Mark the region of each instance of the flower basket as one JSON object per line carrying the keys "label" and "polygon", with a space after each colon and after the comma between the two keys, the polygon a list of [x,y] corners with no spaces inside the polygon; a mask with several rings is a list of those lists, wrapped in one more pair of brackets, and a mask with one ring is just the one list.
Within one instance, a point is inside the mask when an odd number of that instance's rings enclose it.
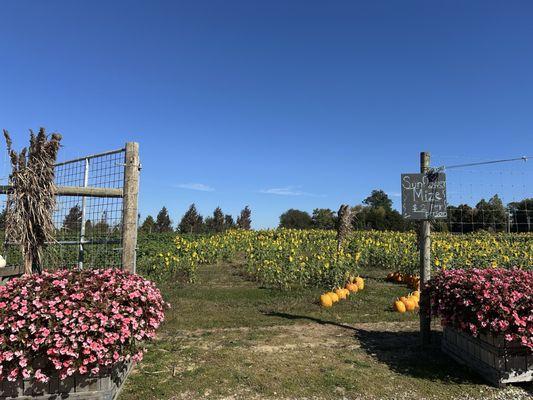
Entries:
{"label": "flower basket", "polygon": [[21,399],[44,400],[56,400],[59,398],[64,398],[80,400],[84,399],[91,400],[111,400],[115,398],[119,392],[121,387],[130,371],[132,367],[132,361],[125,363],[119,363],[107,369],[103,369],[96,375],[82,375],[78,372],[62,381],[57,373],[51,376],[48,382],[40,382],[32,378],[20,378],[15,381],[9,381],[5,380],[0,383],[0,399]]}
{"label": "flower basket", "polygon": [[27,275],[10,281],[0,288],[0,398],[49,399],[63,397],[79,399],[113,399],[133,364],[141,360],[144,352],[143,344],[153,338],[164,317],[164,309],[167,305],[155,285],[139,276],[115,269],[85,271],[60,271],[38,275]]}
{"label": "flower basket", "polygon": [[481,334],[476,337],[451,327],[444,327],[441,345],[443,351],[460,363],[465,365],[474,370],[487,381],[496,386],[501,387],[508,383],[527,382],[533,381],[533,356],[529,350],[518,342],[507,342],[502,335],[496,336]]}
{"label": "flower basket", "polygon": [[435,276],[425,288],[431,299],[431,312],[441,317],[443,330],[442,350],[458,361],[472,368],[491,383],[499,386],[515,382],[528,382],[533,380],[533,272],[515,269],[509,270],[497,268],[444,271]]}

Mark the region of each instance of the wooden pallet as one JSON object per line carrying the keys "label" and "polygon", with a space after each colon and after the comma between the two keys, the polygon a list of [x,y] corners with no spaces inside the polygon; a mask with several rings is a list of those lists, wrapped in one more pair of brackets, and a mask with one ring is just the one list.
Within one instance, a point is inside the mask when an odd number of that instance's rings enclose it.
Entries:
{"label": "wooden pallet", "polygon": [[52,400],[63,399],[86,400],[114,400],[117,396],[132,367],[132,362],[119,364],[106,371],[102,371],[98,376],[82,375],[76,374],[62,381],[60,381],[58,376],[52,377],[48,383],[43,383],[37,382],[32,379],[21,379],[14,382],[3,380],[0,386],[0,399],[37,400]]}
{"label": "wooden pallet", "polygon": [[533,355],[531,351],[519,343],[508,342],[504,340],[503,336],[495,336],[483,334],[476,337],[449,327],[444,327],[441,345],[443,351],[460,363],[465,365],[474,370],[486,380],[495,386],[502,387],[508,383],[529,382],[533,381]]}
{"label": "wooden pallet", "polygon": [[0,268],[0,279],[2,278],[6,278],[19,276],[23,274],[24,270],[23,266],[5,266],[7,267]]}

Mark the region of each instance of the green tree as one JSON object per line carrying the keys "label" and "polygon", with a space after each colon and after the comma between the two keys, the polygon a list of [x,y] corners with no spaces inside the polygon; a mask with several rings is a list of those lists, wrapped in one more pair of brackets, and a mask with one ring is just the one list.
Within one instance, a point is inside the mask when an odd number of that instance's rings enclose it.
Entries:
{"label": "green tree", "polygon": [[192,234],[195,233],[201,233],[204,229],[203,218],[197,211],[195,204],[193,203],[189,208],[182,218],[178,227],[179,232]]}
{"label": "green tree", "polygon": [[233,218],[231,215],[227,214],[224,217],[224,229],[231,229],[235,227],[235,223]]}
{"label": "green tree", "polygon": [[213,215],[213,228],[215,232],[222,232],[224,229],[224,215],[220,207],[218,207],[214,210]]}
{"label": "green tree", "polygon": [[511,217],[511,232],[533,232],[533,198],[527,198],[517,202],[511,202],[508,206],[510,211]]}
{"label": "green tree", "polygon": [[237,219],[237,226],[239,229],[250,230],[251,228],[251,211],[250,209],[247,205],[241,212],[238,218]]}
{"label": "green tree", "polygon": [[364,204],[369,206],[372,208],[376,208],[381,207],[385,210],[392,210],[392,200],[390,200],[387,194],[382,190],[373,190],[370,196],[363,200]]}
{"label": "green tree", "polygon": [[317,208],[313,210],[312,217],[312,226],[317,229],[331,230],[336,228],[336,219],[334,211],[328,208],[328,209],[321,208]]}
{"label": "green tree", "polygon": [[92,232],[98,235],[107,235],[110,231],[110,226],[108,222],[107,221],[107,212],[103,211],[101,219],[92,227]]}
{"label": "green tree", "polygon": [[145,233],[151,233],[156,232],[157,228],[156,227],[156,222],[152,216],[148,215],[143,222],[140,228],[141,231]]}
{"label": "green tree", "polygon": [[82,215],[82,211],[79,205],[74,205],[76,206],[71,207],[63,222],[63,229],[69,232],[79,232],[80,230]]}
{"label": "green tree", "polygon": [[490,213],[488,222],[491,230],[496,231],[504,231],[506,230],[509,217],[508,212],[502,201],[496,193],[488,202],[490,209]]}
{"label": "green tree", "polygon": [[168,210],[164,206],[159,212],[156,218],[155,226],[155,230],[160,233],[170,232],[173,230],[172,226],[172,222],[169,215]]}
{"label": "green tree", "polygon": [[466,204],[461,204],[458,206],[448,206],[447,213],[448,211],[448,219],[449,231],[456,233],[468,233],[473,232],[475,228],[474,209]]}
{"label": "green tree", "polygon": [[310,229],[313,225],[313,221],[311,217],[307,212],[295,209],[290,209],[283,213],[280,217],[280,221],[279,228],[302,229]]}

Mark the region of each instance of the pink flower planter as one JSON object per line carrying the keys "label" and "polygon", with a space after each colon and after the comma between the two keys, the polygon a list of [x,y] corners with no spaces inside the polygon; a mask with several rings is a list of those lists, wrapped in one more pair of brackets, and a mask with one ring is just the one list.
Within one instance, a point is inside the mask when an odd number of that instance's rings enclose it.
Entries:
{"label": "pink flower planter", "polygon": [[481,334],[476,337],[450,327],[444,327],[441,345],[443,352],[449,355],[457,361],[471,368],[493,385],[500,387],[508,383],[527,382],[533,381],[533,352],[519,342],[507,342],[502,335],[496,336]]}
{"label": "pink flower planter", "polygon": [[16,399],[55,400],[63,398],[82,400],[111,400],[115,399],[132,367],[132,363],[120,363],[109,369],[102,369],[98,375],[81,375],[77,373],[61,381],[58,374],[52,375],[48,383],[39,382],[34,379],[24,379],[20,378],[13,382],[6,380],[0,381],[0,399]]}

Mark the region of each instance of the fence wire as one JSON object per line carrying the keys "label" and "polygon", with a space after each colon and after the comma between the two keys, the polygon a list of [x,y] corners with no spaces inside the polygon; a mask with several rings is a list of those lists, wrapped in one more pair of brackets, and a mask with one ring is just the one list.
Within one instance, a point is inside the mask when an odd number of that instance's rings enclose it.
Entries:
{"label": "fence wire", "polygon": [[[519,160],[502,163],[458,166],[458,168],[445,169],[447,185],[448,215],[445,225],[447,230],[456,233],[468,233],[480,230],[498,232],[533,232],[533,160]],[[432,159],[432,165],[443,165],[467,162],[475,163],[481,161],[466,157],[441,157]]]}
{"label": "fence wire", "polygon": [[[121,266],[122,235],[122,220],[123,198],[109,198],[57,195],[53,221],[56,228],[55,242],[48,244],[44,251],[44,269],[73,268],[101,268]],[[89,187],[123,189],[124,179],[125,149],[89,156],[56,164],[55,171],[55,185],[62,186]],[[22,260],[18,246],[4,243],[3,254],[10,266],[20,264]],[[4,232],[4,219],[0,217],[0,232]],[[3,209],[5,209],[5,196],[3,196]]]}

